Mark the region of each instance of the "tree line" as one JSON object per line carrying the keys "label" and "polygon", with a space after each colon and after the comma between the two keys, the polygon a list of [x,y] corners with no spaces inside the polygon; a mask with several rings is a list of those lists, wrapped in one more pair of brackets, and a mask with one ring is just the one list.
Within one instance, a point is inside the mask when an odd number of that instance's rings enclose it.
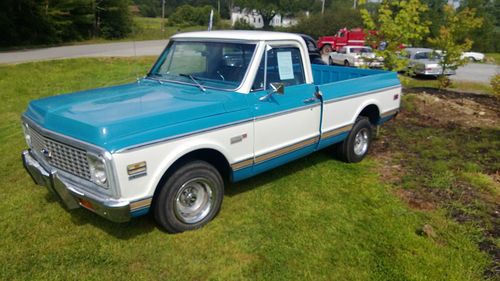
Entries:
{"label": "tree line", "polygon": [[[137,5],[142,16],[158,17],[162,15],[162,0],[1,0],[0,5],[0,29],[2,33],[0,40],[0,47],[25,45],[54,44],[69,41],[83,40],[95,37],[112,38],[123,38],[130,34],[134,29],[130,6]],[[346,27],[350,28],[364,26],[361,10],[365,10],[376,19],[379,15],[379,7],[385,3],[401,2],[397,0],[384,0],[380,3],[368,2],[364,0],[325,0],[323,13],[323,2],[319,0],[165,0],[165,16],[170,19],[168,24],[181,25],[204,25],[208,20],[207,14],[212,8],[216,13],[216,19],[229,19],[231,10],[235,7],[243,7],[254,9],[262,15],[265,29],[271,29],[269,23],[276,14],[299,17],[299,24],[285,31],[305,33],[316,38],[323,35],[332,35],[340,28]],[[462,0],[457,11],[468,9],[474,10],[476,16],[482,19],[482,25],[472,31],[461,33],[473,42],[472,49],[485,52],[500,52],[500,21],[500,0]],[[444,7],[448,0],[420,0],[420,3],[427,8],[419,14],[423,22],[429,22],[427,37],[434,37],[438,35],[446,15]],[[429,41],[423,39],[413,40],[415,45],[428,45]],[[305,10],[310,12],[309,16],[305,17]]]}
{"label": "tree line", "polygon": [[0,29],[2,33],[0,40],[0,47],[26,45],[52,44],[70,41],[82,40],[94,37],[113,38],[122,38],[131,33],[133,21],[131,13],[129,9],[130,1],[126,0],[1,0],[0,5]]}

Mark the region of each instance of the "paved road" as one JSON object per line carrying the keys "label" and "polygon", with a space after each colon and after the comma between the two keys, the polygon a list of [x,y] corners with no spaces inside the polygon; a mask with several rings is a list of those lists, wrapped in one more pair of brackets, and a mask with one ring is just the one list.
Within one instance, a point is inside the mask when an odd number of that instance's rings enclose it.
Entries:
{"label": "paved road", "polygon": [[467,81],[485,83],[489,84],[492,77],[496,74],[500,74],[500,68],[498,65],[488,64],[470,63],[457,69],[456,75],[450,76],[451,79],[457,81]]}
{"label": "paved road", "polygon": [[[119,56],[124,57],[152,55],[155,56],[159,55],[166,45],[169,40],[154,40],[150,41],[145,41],[127,42],[85,45],[69,46],[25,50],[21,51],[4,52],[0,52],[0,64],[5,63],[18,63],[34,61],[83,57],[104,57]],[[134,49],[134,43],[135,45],[135,52]]]}
{"label": "paved road", "polygon": [[[153,40],[151,41],[146,41],[126,42],[86,45],[68,46],[39,49],[33,49],[22,51],[4,52],[0,52],[0,64],[5,63],[19,63],[33,61],[58,59],[84,57],[99,57],[120,56],[124,57],[152,55],[155,56],[159,55],[169,40]],[[500,67],[496,65],[471,63],[457,69],[457,74],[451,77],[452,80],[468,81],[476,82],[489,83],[492,76],[500,73]]]}

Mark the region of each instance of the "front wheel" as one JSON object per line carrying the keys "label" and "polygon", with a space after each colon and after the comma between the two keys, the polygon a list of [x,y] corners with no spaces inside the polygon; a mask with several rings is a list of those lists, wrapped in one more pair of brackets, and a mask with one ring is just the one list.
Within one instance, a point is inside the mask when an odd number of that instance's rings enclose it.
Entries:
{"label": "front wheel", "polygon": [[195,229],[202,227],[214,218],[219,211],[222,203],[224,190],[224,183],[220,174],[213,166],[204,161],[193,161],[184,165],[173,172],[163,186],[155,199],[154,216],[156,221],[169,233],[177,233]]}
{"label": "front wheel", "polygon": [[366,117],[360,117],[356,122],[353,127],[348,136],[342,143],[338,144],[337,149],[337,153],[340,158],[344,161],[349,163],[353,163],[360,162],[367,154],[371,144],[372,138],[372,130],[371,125],[369,121]]}
{"label": "front wheel", "polygon": [[347,67],[351,66],[350,65],[349,61],[347,60],[344,61],[344,66]]}
{"label": "front wheel", "polygon": [[331,57],[329,57],[329,65],[334,65],[334,63]]}

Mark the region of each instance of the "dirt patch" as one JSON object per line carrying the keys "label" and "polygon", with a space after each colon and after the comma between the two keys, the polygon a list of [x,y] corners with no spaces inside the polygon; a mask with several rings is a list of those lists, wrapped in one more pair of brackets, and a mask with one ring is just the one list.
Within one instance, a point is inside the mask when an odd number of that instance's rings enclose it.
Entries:
{"label": "dirt patch", "polygon": [[418,93],[413,89],[404,91],[409,94],[415,97],[414,102],[422,116],[433,120],[436,125],[447,126],[451,124],[469,128],[474,127],[493,128],[497,128],[500,117],[500,99],[487,95],[434,90],[436,89],[422,89]]}
{"label": "dirt patch", "polygon": [[[500,236],[500,199],[498,190],[500,186],[499,158],[500,144],[500,99],[489,95],[438,90],[428,88],[412,89],[404,89],[405,97],[401,112],[395,120],[383,125],[381,133],[373,144],[372,153],[380,164],[378,168],[382,181],[393,185],[396,195],[413,208],[424,211],[431,211],[437,208],[445,209],[449,217],[460,223],[474,226],[481,230],[482,235],[477,247],[492,257],[492,263],[485,273],[485,277],[500,276],[500,249],[495,242]],[[484,177],[475,177],[478,173]]]}

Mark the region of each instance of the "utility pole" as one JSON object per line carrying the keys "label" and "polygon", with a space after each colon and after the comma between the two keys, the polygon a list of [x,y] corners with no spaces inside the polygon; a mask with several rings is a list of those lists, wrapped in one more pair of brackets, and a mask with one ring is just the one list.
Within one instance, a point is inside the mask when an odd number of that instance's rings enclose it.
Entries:
{"label": "utility pole", "polygon": [[161,26],[161,30],[164,34],[165,30],[165,0],[162,0],[162,15]]}
{"label": "utility pole", "polygon": [[357,5],[357,0],[354,0],[353,8],[356,9]]}
{"label": "utility pole", "polygon": [[325,1],[327,0],[322,0],[322,14],[324,14],[325,5]]}
{"label": "utility pole", "polygon": [[218,9],[218,13],[220,17],[220,0],[217,1],[218,7],[217,6]]}

